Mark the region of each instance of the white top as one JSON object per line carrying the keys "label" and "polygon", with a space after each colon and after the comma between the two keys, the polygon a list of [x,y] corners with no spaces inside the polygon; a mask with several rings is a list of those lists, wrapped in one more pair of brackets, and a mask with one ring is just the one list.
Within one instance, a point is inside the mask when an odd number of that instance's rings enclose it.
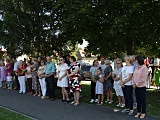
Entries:
{"label": "white top", "polygon": [[92,66],[90,69],[90,71],[92,75],[92,77],[96,76],[97,75],[97,71],[98,67],[96,67]]}
{"label": "white top", "polygon": [[68,68],[68,64],[64,63],[65,64],[60,64],[58,67],[59,75],[60,77],[65,73]]}
{"label": "white top", "polygon": [[[28,74],[30,73],[26,73],[26,78],[32,78],[32,73]],[[31,67],[26,66],[28,67],[26,67],[27,72],[30,71],[31,71]]]}
{"label": "white top", "polygon": [[18,61],[14,63],[14,70],[15,72],[18,68],[18,64],[19,65]]}
{"label": "white top", "polygon": [[[129,79],[129,74],[133,73],[134,68],[132,67],[134,66],[125,66],[123,67],[122,68],[122,81],[125,81],[128,77]],[[130,79],[131,80],[124,84],[127,85],[132,85],[132,80]]]}
{"label": "white top", "polygon": [[104,71],[106,67],[106,65],[105,64],[101,64],[101,63],[97,66],[101,67],[102,71],[103,76],[104,75]]}
{"label": "white top", "polygon": [[45,75],[46,66],[44,65],[45,66],[40,66],[38,69],[38,74],[45,73],[41,75],[42,79],[43,77],[44,79]]}
{"label": "white top", "polygon": [[12,81],[12,76],[7,76],[7,81]]}

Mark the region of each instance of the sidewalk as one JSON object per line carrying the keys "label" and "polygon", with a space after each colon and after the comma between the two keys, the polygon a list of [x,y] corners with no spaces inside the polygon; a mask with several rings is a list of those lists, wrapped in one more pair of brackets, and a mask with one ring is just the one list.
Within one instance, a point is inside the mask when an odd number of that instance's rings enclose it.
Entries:
{"label": "sidewalk", "polygon": [[[127,114],[123,114],[119,111],[115,112],[116,110],[110,108],[102,107],[104,106],[99,106],[88,104],[82,103],[78,106],[74,106],[68,103],[63,103],[58,99],[54,101],[50,101],[47,99],[43,100],[38,97],[34,97],[26,94],[18,94],[18,91],[9,91],[5,89],[0,88],[0,106],[2,106],[10,109],[17,112],[21,113],[39,120],[135,120],[137,119],[138,120],[138,118],[134,118],[134,116],[130,116]],[[143,120],[158,120],[159,118],[149,116],[145,116],[147,117]]]}

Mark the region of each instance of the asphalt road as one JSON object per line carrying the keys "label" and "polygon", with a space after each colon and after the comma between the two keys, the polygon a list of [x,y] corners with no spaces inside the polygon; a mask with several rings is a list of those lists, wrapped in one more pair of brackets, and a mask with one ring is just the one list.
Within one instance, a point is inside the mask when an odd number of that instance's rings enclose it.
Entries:
{"label": "asphalt road", "polygon": [[[90,104],[82,103],[78,106],[74,106],[68,103],[63,103],[58,99],[54,101],[50,101],[47,99],[43,100],[38,97],[34,97],[26,94],[18,94],[18,91],[9,91],[5,89],[0,88],[0,106],[11,109],[12,110],[21,113],[39,120],[135,120],[137,119],[138,120],[138,118],[134,118],[134,116],[130,116],[127,114],[123,114],[119,111],[101,106],[92,105]],[[160,119],[155,117],[149,116],[145,116],[147,117],[143,120],[158,120]]]}

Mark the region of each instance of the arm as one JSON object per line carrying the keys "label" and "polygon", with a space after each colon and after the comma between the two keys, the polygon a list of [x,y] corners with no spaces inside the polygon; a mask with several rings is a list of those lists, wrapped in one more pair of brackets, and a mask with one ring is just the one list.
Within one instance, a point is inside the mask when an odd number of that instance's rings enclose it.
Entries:
{"label": "arm", "polygon": [[122,80],[123,85],[128,82],[132,79],[133,73],[130,73],[128,78],[123,81]]}
{"label": "arm", "polygon": [[74,73],[73,71],[72,73],[67,76],[70,77],[77,73],[79,71],[79,67],[75,67]]}
{"label": "arm", "polygon": [[67,75],[67,69],[64,74],[60,77],[59,76],[59,80],[60,80]]}
{"label": "arm", "polygon": [[103,75],[99,81],[103,83],[104,81],[104,77]]}

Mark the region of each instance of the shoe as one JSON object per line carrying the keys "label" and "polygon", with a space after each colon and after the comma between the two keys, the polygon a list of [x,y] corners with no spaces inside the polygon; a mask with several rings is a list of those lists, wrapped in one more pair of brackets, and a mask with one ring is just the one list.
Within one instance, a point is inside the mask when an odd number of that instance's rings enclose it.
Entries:
{"label": "shoe", "polygon": [[92,99],[91,98],[90,103],[93,103],[94,101],[94,99]]}
{"label": "shoe", "polygon": [[125,109],[120,112],[125,113],[129,112],[129,109]]}
{"label": "shoe", "polygon": [[130,110],[128,115],[133,115],[134,111],[135,110]]}
{"label": "shoe", "polygon": [[110,104],[114,103],[113,102],[113,100],[111,100],[107,103]]}
{"label": "shoe", "polygon": [[123,104],[120,103],[115,106],[119,107]]}
{"label": "shoe", "polygon": [[98,99],[94,99],[96,100],[93,102],[97,103],[98,101]]}
{"label": "shoe", "polygon": [[75,104],[76,102],[77,101],[73,101],[72,103],[71,101],[71,104]]}
{"label": "shoe", "polygon": [[106,100],[105,103],[108,103],[109,101],[110,100]]}
{"label": "shoe", "polygon": [[41,94],[39,94],[38,97],[41,97]]}
{"label": "shoe", "polygon": [[145,117],[145,114],[141,114],[140,117],[142,119],[146,118]]}
{"label": "shoe", "polygon": [[137,118],[141,116],[141,113],[138,113],[133,117]]}
{"label": "shoe", "polygon": [[71,101],[69,100],[64,101],[67,103],[68,103]]}
{"label": "shoe", "polygon": [[80,105],[79,104],[79,102],[77,102],[73,105],[76,106]]}
{"label": "shoe", "polygon": [[125,106],[125,104],[121,104],[121,106],[119,107],[124,108]]}
{"label": "shoe", "polygon": [[33,96],[37,96],[39,94],[33,94]]}
{"label": "shoe", "polygon": [[66,102],[66,100],[64,99],[62,99],[61,102]]}

